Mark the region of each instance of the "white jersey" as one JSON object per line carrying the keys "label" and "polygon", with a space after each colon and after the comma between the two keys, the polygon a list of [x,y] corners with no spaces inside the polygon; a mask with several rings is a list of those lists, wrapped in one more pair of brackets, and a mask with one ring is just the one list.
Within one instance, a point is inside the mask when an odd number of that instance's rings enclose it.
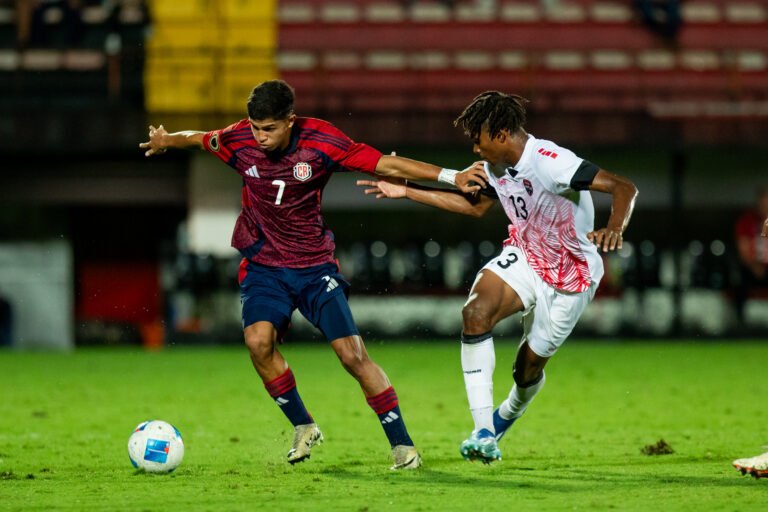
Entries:
{"label": "white jersey", "polygon": [[594,229],[594,206],[586,183],[578,183],[580,173],[589,177],[590,182],[597,168],[592,164],[578,157],[574,153],[547,140],[537,139],[529,134],[523,153],[518,163],[497,179],[486,165],[486,172],[511,223],[509,227],[509,237],[503,244],[518,247],[523,251],[530,266],[544,281],[556,289],[571,292],[581,292],[589,289],[592,283],[598,283],[604,273],[602,260],[595,245],[585,236]]}

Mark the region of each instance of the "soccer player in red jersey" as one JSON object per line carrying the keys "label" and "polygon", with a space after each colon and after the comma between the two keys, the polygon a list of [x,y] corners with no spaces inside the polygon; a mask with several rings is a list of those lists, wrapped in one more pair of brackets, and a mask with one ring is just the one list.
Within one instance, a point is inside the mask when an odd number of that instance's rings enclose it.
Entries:
{"label": "soccer player in red jersey", "polygon": [[269,393],[295,428],[292,448],[288,453],[288,462],[293,464],[309,458],[312,446],[322,441],[323,435],[298,394],[294,375],[277,347],[293,313],[296,308],[325,335],[344,367],[359,383],[368,403],[378,416],[392,449],[393,469],[413,469],[420,466],[421,459],[408,433],[399,408],[397,396],[384,371],[369,358],[347,302],[348,284],[339,272],[334,255],[334,236],[324,222],[320,211],[322,192],[333,172],[353,171],[412,180],[436,180],[450,183],[469,193],[480,189],[470,172],[455,181],[456,171],[396,156],[386,156],[368,145],[355,142],[330,123],[318,119],[299,117],[294,113],[294,90],[282,80],[262,82],[253,89],[247,104],[248,117],[225,128],[208,132],[188,131],[169,133],[162,127],[149,126],[149,140],[139,145],[148,157],[163,153],[169,148],[206,150],[236,170],[243,178],[242,209],[233,232],[232,244],[243,256],[239,276],[245,342],[253,364]]}

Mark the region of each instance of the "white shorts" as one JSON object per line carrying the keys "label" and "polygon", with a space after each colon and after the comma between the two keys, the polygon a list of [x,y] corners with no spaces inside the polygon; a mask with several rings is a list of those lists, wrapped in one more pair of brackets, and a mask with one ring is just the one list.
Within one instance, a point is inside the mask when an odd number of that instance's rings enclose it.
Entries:
{"label": "white shorts", "polygon": [[551,357],[569,336],[587,305],[593,299],[599,282],[593,281],[589,289],[582,292],[567,292],[555,289],[544,281],[529,265],[521,249],[511,246],[505,246],[499,255],[485,265],[482,270],[488,270],[497,275],[519,295],[525,307],[522,320],[524,330],[523,339],[536,354],[542,357]]}

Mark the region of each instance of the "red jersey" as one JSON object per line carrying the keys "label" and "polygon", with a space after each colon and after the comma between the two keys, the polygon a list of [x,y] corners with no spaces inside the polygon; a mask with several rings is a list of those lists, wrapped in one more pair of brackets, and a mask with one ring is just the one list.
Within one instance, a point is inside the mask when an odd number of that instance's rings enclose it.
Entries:
{"label": "red jersey", "polygon": [[232,246],[251,262],[276,267],[301,268],[334,262],[334,235],[324,222],[321,213],[322,192],[333,172],[356,171],[373,174],[382,153],[368,145],[356,143],[328,122],[311,118],[297,118],[292,128],[289,146],[283,151],[266,152],[259,149],[247,118],[228,127],[206,133],[203,138],[204,147],[238,172],[243,178],[242,209],[233,232]]}

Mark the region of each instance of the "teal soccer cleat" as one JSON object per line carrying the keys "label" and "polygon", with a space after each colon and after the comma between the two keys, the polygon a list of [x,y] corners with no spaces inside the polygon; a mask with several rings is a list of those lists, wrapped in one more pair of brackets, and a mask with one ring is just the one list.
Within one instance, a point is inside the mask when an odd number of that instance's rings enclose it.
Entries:
{"label": "teal soccer cleat", "polygon": [[474,462],[478,460],[485,464],[489,464],[494,461],[501,460],[501,453],[498,447],[495,434],[486,429],[482,429],[472,433],[469,438],[462,442],[460,448],[460,452],[464,459]]}

